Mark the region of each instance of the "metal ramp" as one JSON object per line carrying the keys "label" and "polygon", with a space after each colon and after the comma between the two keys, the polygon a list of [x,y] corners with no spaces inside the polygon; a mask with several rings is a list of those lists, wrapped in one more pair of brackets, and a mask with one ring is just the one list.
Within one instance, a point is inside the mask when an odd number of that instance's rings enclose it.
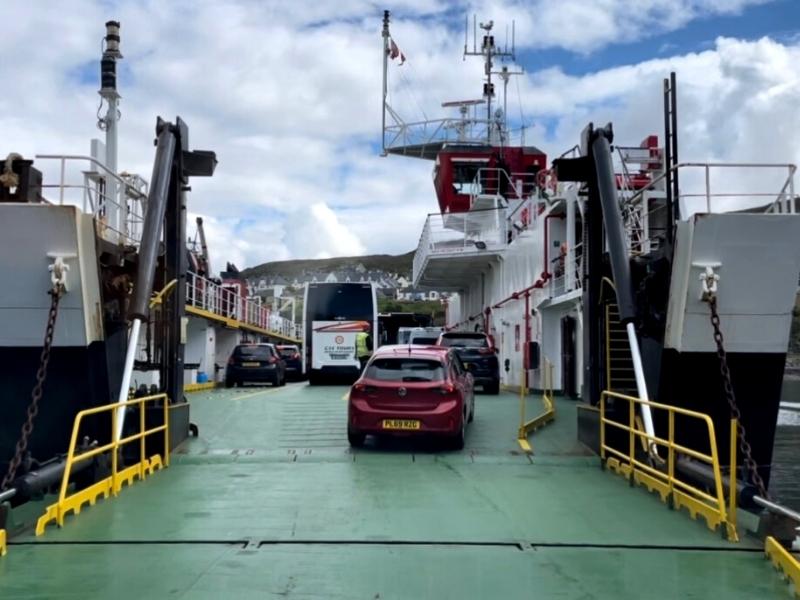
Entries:
{"label": "metal ramp", "polygon": [[[75,596],[113,598],[233,598],[269,595],[307,597],[394,597],[529,598],[534,588],[544,597],[576,597],[589,591],[599,598],[683,597],[784,598],[787,590],[757,547],[744,543],[731,553],[729,543],[709,533],[704,526],[657,505],[647,493],[632,491],[623,480],[603,474],[595,457],[587,455],[575,440],[575,402],[555,399],[561,418],[537,434],[535,456],[522,455],[515,444],[519,399],[511,393],[477,398],[477,412],[464,452],[444,452],[436,448],[405,443],[376,445],[351,453],[346,444],[344,388],[295,384],[282,388],[221,390],[193,395],[193,413],[201,433],[173,454],[169,469],[126,490],[115,500],[102,501],[39,538],[15,530],[7,556],[0,561],[0,593],[4,600],[32,597],[66,598]],[[530,410],[538,406],[539,398],[532,396]]]}

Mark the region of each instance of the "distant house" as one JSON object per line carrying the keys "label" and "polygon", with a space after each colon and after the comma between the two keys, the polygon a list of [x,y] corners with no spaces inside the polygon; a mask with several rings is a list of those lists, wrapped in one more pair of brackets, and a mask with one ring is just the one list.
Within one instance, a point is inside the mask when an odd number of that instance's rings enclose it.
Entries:
{"label": "distant house", "polygon": [[434,290],[421,290],[411,287],[407,287],[402,289],[397,289],[395,297],[397,300],[414,301],[427,301],[425,300],[434,301],[439,300],[444,297],[442,293]]}

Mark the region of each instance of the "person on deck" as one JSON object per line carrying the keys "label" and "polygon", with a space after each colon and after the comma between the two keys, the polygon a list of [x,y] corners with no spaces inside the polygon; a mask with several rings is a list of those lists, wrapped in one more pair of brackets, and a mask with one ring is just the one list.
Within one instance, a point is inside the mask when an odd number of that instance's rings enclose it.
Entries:
{"label": "person on deck", "polygon": [[370,333],[370,325],[366,324],[364,329],[356,334],[356,355],[359,362],[362,373],[372,353],[372,343]]}

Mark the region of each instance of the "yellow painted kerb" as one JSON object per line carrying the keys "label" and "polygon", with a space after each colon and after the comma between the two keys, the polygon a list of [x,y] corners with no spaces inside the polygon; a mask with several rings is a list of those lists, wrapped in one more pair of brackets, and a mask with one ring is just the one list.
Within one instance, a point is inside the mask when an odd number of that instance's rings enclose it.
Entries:
{"label": "yellow painted kerb", "polygon": [[5,529],[0,529],[0,557],[6,555],[7,551],[7,535]]}
{"label": "yellow painted kerb", "polygon": [[193,392],[208,390],[216,388],[219,385],[215,382],[208,382],[204,383],[200,383],[184,384],[184,392],[188,393]]}

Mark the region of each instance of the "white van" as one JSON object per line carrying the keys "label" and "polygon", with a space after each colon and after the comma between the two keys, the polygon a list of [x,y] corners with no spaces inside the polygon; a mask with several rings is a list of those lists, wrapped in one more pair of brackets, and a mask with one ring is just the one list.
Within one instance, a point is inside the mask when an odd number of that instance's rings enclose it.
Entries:
{"label": "white van", "polygon": [[424,328],[412,328],[408,338],[408,343],[418,345],[435,345],[442,331],[442,327],[428,327]]}

